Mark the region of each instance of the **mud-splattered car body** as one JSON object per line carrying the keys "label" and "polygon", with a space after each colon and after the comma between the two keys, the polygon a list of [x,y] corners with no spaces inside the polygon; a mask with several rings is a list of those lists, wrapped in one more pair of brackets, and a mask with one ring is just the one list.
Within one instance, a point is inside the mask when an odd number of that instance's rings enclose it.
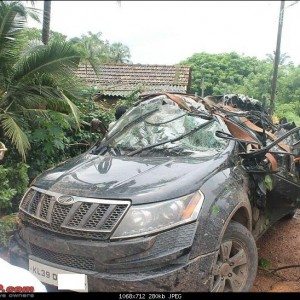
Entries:
{"label": "mud-splattered car body", "polygon": [[10,249],[11,263],[28,268],[28,259],[62,270],[87,274],[88,291],[214,291],[214,265],[218,257],[221,242],[229,223],[233,221],[243,224],[256,239],[275,222],[295,209],[300,200],[299,151],[299,133],[297,128],[285,130],[283,124],[281,130],[282,141],[278,141],[280,130],[270,120],[256,102],[255,111],[237,108],[240,103],[234,96],[200,98],[184,94],[154,94],[141,97],[140,101],[121,118],[106,135],[104,139],[87,152],[45,172],[37,178],[20,203],[20,228],[11,240]]}

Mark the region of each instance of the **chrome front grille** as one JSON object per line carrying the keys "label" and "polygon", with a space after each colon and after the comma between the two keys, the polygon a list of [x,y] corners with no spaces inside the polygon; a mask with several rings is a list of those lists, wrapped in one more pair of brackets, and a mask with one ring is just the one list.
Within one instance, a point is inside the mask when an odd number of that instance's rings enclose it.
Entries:
{"label": "chrome front grille", "polygon": [[95,228],[109,207],[109,205],[101,204],[97,207],[97,209],[96,210],[90,219],[86,222],[85,227],[86,228]]}
{"label": "chrome front grille", "polygon": [[45,195],[43,199],[43,202],[40,214],[40,217],[45,220],[47,220],[47,217],[50,205],[50,200],[51,202],[52,197],[48,195]]}
{"label": "chrome front grille", "polygon": [[124,215],[129,207],[130,201],[125,201],[107,200],[77,197],[73,197],[74,201],[70,204],[61,204],[56,200],[62,195],[32,187],[25,195],[22,200],[20,206],[20,218],[24,221],[34,226],[43,228],[56,233],[90,239],[108,239],[113,231]]}

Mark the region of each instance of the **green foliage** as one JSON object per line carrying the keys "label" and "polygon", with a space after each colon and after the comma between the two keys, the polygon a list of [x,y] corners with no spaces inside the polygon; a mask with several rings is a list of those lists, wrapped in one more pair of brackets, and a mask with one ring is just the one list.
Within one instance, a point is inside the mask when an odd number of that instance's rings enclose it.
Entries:
{"label": "green foliage", "polygon": [[[99,118],[107,126],[114,118],[114,107],[106,108],[94,103],[93,96],[98,90],[84,86],[74,74],[74,70],[80,61],[94,61],[96,65],[103,62],[117,62],[121,63],[129,60],[130,54],[127,47],[119,43],[111,44],[101,39],[101,34],[91,34],[68,42],[62,34],[55,32],[50,32],[50,39],[47,45],[41,44],[41,31],[33,28],[24,28],[27,17],[34,14],[25,8],[22,3],[18,1],[10,3],[0,1],[0,139],[7,146],[8,150],[0,168],[0,217],[5,214],[17,211],[19,203],[30,182],[43,171],[63,161],[86,151],[102,136],[98,133],[91,132],[89,124],[93,118]],[[8,233],[16,227],[16,218],[4,217],[0,219],[0,246],[6,246],[8,241]],[[19,161],[26,158],[27,164]]]}
{"label": "green foliage", "polygon": [[8,208],[11,207],[11,200],[16,193],[17,193],[16,189],[15,189],[10,186],[8,178],[7,179],[10,170],[9,169],[5,169],[1,164],[0,166],[0,211],[4,211],[3,210]]}
{"label": "green foliage", "polygon": [[[69,41],[74,47],[80,55],[80,59],[82,64],[86,65],[90,65],[94,68],[95,72],[98,72],[98,67],[103,63],[126,63],[130,62],[130,52],[129,48],[125,45],[119,42],[110,44],[107,40],[103,40],[101,32],[93,33],[89,31],[87,34],[84,34],[80,37],[75,37],[70,39]],[[27,46],[23,52],[24,55],[30,51],[32,47],[36,47],[38,45],[42,45],[41,39],[42,37],[42,33],[40,29],[32,28],[27,28],[22,30],[21,35],[21,41],[23,46]],[[67,37],[59,32],[50,31],[50,37],[49,42],[67,42]]]}
{"label": "green foliage", "polygon": [[203,52],[193,55],[181,63],[192,67],[192,82],[191,87],[192,91],[201,94],[202,80],[204,76],[204,81],[205,95],[215,94],[234,93],[239,92],[243,84],[245,78],[252,74],[258,73],[261,62],[256,57],[247,57],[239,55],[233,52],[232,53],[216,54],[211,54]]}
{"label": "green foliage", "polygon": [[[42,32],[40,29],[34,28],[23,28],[21,32],[20,33],[20,42],[25,50],[29,48],[30,49],[32,45],[43,45],[42,40]],[[53,31],[50,31],[50,35],[49,42],[57,41],[62,42],[66,42],[67,40],[67,36],[66,36],[61,33]]]}
{"label": "green foliage", "polygon": [[109,42],[102,39],[102,32],[94,33],[89,31],[87,34],[83,34],[79,39],[79,37],[73,38],[70,41],[77,49],[81,56],[81,62],[85,64],[88,63],[92,65],[96,70],[99,63],[105,63],[109,61]]}
{"label": "green foliage", "polygon": [[118,63],[129,63],[130,61],[130,51],[128,47],[119,42],[117,43],[112,43],[109,48],[109,57],[111,62]]}
{"label": "green foliage", "polygon": [[129,108],[130,107],[137,101],[138,101],[139,94],[140,94],[142,90],[142,86],[138,87],[129,94],[126,98],[118,100],[118,105],[116,106],[125,106]]}
{"label": "green foliage", "polygon": [[23,51],[21,46],[24,45],[21,34],[29,11],[23,6],[21,2],[17,1],[12,3],[6,2],[1,2],[0,9],[0,28],[5,29],[0,31],[0,40],[2,40],[0,47],[0,139],[8,138],[21,156],[25,160],[27,152],[30,148],[30,143],[26,129],[32,119],[38,116],[46,117],[52,111],[60,112],[66,116],[71,114],[79,127],[79,113],[76,107],[72,102],[69,97],[75,94],[77,85],[73,71],[78,65],[80,57],[78,53],[71,44],[54,38],[48,45],[36,45],[29,47],[31,51]]}
{"label": "green foliage", "polygon": [[269,269],[271,266],[271,262],[268,260],[264,258],[260,258],[258,261],[258,266],[263,269]]}
{"label": "green foliage", "polygon": [[10,63],[15,53],[15,39],[20,36],[20,32],[24,27],[28,17],[32,17],[37,20],[37,14],[31,9],[26,8],[20,1],[7,2],[9,1],[0,1],[0,60],[1,64],[0,67],[0,71],[1,75],[6,74],[5,64]]}
{"label": "green foliage", "polygon": [[[249,96],[262,101],[264,105],[269,105],[273,65],[273,56],[269,54],[267,59],[259,60],[258,58],[239,55],[235,53],[211,54],[201,52],[193,55],[181,63],[192,67],[192,73],[191,92],[195,92],[201,95],[202,81],[204,77],[204,85],[205,95],[215,94],[238,93],[245,94]],[[284,116],[290,121],[294,121],[300,125],[300,66],[295,66],[290,62],[286,63],[288,58],[287,54],[283,53],[281,59],[281,63],[278,76],[278,86],[276,96],[276,114],[279,118]]]}
{"label": "green foliage", "polygon": [[[70,145],[80,134],[80,112],[72,100],[83,101],[78,92],[82,85],[74,75],[74,70],[80,61],[80,56],[76,49],[59,33],[52,33],[49,44],[45,46],[40,43],[40,31],[34,29],[28,30],[24,28],[27,17],[34,16],[32,11],[26,9],[20,1],[10,2],[0,1],[0,140],[6,144],[8,150],[0,168],[0,213],[2,214],[17,210],[18,204],[28,185],[30,180],[41,172],[59,162],[79,153],[82,149],[76,151],[70,150]],[[21,158],[27,158],[29,165],[20,162]],[[83,135],[86,139],[90,137]]]}
{"label": "green foliage", "polygon": [[300,102],[296,101],[298,102],[282,103],[277,103],[276,108],[276,115],[279,119],[280,118],[286,117],[289,122],[294,121],[299,127],[300,125]]}
{"label": "green foliage", "polygon": [[31,151],[34,155],[29,155],[28,160],[29,165],[30,163],[30,177],[35,177],[40,172],[48,168],[54,164],[59,162],[63,155],[68,140],[64,133],[71,128],[69,121],[59,114],[51,113],[47,119],[42,117],[38,117],[32,121],[31,128],[35,128],[30,132],[29,138],[31,145]]}
{"label": "green foliage", "polygon": [[273,183],[272,179],[270,175],[266,175],[264,179],[264,185],[265,183],[266,190],[271,191],[273,188]]}
{"label": "green foliage", "polygon": [[[82,112],[82,124],[80,129],[70,125],[73,123],[62,115],[53,113],[48,119],[42,118],[36,118],[33,125],[31,127],[35,128],[28,137],[30,137],[31,149],[27,161],[30,166],[29,173],[30,178],[33,178],[43,171],[54,166],[60,162],[77,155],[85,151],[100,138],[100,134],[90,132],[89,124],[94,117],[99,117],[107,124],[105,117],[104,113],[97,108],[91,109],[87,101],[83,101],[81,102],[77,100],[78,104],[77,106]],[[102,114],[104,117],[101,118]]]}
{"label": "green foliage", "polygon": [[21,197],[25,191],[29,183],[29,179],[27,173],[28,165],[21,163],[15,163],[15,166],[10,166],[0,165],[0,212],[10,211],[13,207],[13,201],[14,197]]}
{"label": "green foliage", "polygon": [[[279,102],[286,103],[292,103],[294,102],[299,104],[300,102],[300,66],[296,66],[289,64],[290,65],[282,66],[280,69],[279,77],[278,82],[278,94],[277,99],[278,97]],[[298,115],[300,115],[299,109],[299,105],[298,108]]]}
{"label": "green foliage", "polygon": [[74,46],[80,54],[81,58],[81,63],[85,65],[91,65],[97,74],[98,68],[102,63],[122,63],[129,62],[130,57],[130,53],[129,48],[121,43],[114,43],[110,44],[107,40],[105,42],[102,38],[102,32],[95,33],[89,32],[83,35],[79,39],[78,37],[70,39],[70,43],[74,45]]}
{"label": "green foliage", "polygon": [[82,88],[80,96],[85,99],[85,101],[75,100],[75,103],[82,113],[82,119],[87,122],[90,123],[93,118],[97,118],[104,122],[104,124],[108,125],[112,120],[113,122],[114,114],[114,109],[112,105],[108,108],[104,107],[102,104],[98,103],[95,102],[94,96],[97,91],[98,93],[98,90],[94,88],[90,87],[87,87],[83,89]]}
{"label": "green foliage", "polygon": [[6,248],[8,245],[9,239],[11,235],[11,234],[17,227],[18,222],[18,218],[16,214],[11,214],[4,217],[0,218],[0,251],[2,247],[3,248]]}

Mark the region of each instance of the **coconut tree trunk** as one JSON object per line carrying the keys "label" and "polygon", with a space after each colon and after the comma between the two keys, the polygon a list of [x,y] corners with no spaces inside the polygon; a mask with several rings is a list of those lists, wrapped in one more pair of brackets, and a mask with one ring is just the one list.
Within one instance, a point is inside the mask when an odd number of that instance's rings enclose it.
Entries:
{"label": "coconut tree trunk", "polygon": [[51,7],[51,0],[44,0],[43,20],[42,37],[42,41],[45,45],[47,44],[49,40],[50,30],[50,25]]}
{"label": "coconut tree trunk", "polygon": [[273,114],[275,109],[275,101],[277,82],[278,72],[278,68],[280,60],[280,53],[281,39],[283,23],[284,11],[285,1],[281,1],[279,17],[278,26],[277,37],[277,41],[275,55],[274,60],[273,75],[271,87],[270,107],[270,111],[272,115]]}

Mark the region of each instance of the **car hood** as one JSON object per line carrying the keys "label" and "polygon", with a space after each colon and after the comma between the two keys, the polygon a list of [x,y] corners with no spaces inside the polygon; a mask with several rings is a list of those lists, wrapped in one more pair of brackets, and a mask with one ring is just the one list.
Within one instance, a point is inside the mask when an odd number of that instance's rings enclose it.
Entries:
{"label": "car hood", "polygon": [[92,155],[87,153],[69,160],[45,172],[34,180],[33,185],[43,189],[64,194],[85,197],[90,197],[108,199],[130,199],[133,203],[137,204],[154,202],[179,197],[193,192],[200,188],[204,182],[226,163],[228,155],[221,155],[213,157],[200,159],[175,157],[124,157]]}

